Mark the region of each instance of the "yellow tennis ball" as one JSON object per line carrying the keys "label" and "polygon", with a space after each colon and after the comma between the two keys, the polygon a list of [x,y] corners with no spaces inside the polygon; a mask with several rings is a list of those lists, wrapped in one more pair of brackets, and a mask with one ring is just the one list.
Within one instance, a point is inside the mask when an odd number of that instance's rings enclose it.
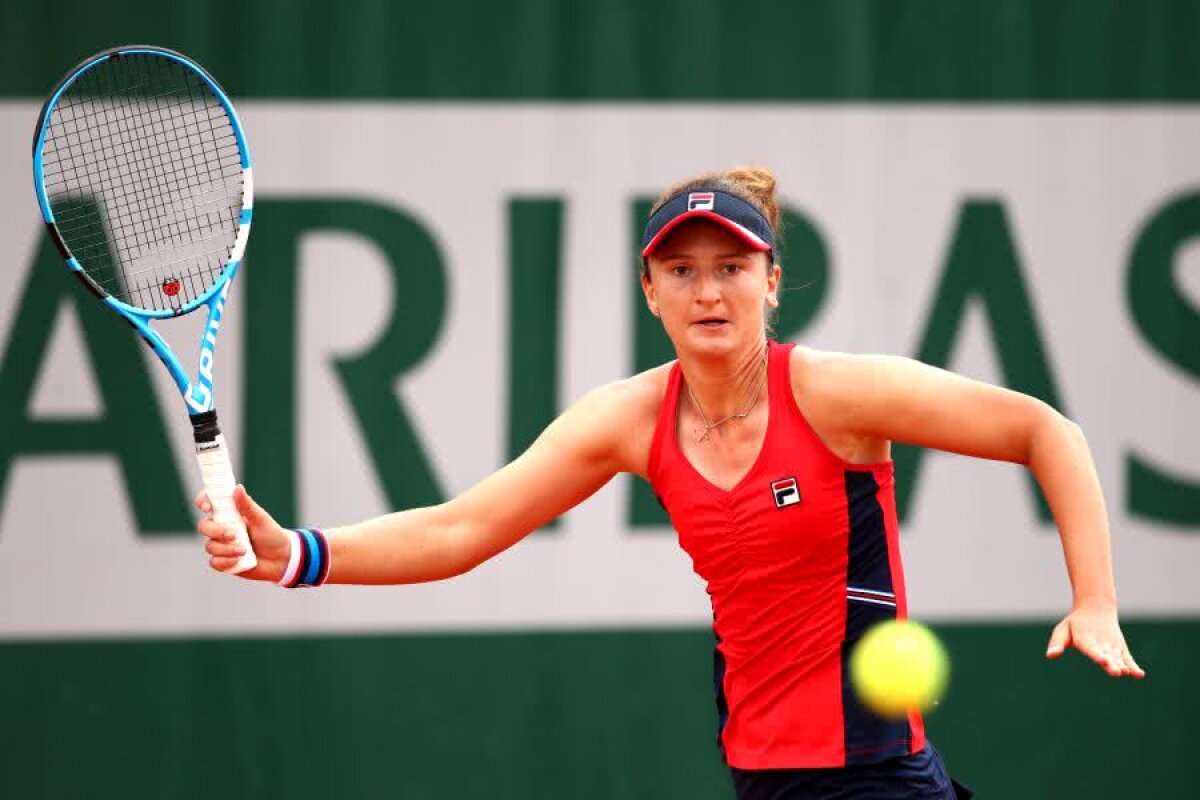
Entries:
{"label": "yellow tennis ball", "polygon": [[881,717],[902,718],[910,709],[927,710],[941,698],[949,679],[949,662],[945,649],[934,633],[922,624],[909,620],[891,620],[872,626],[852,651],[850,667],[852,683],[862,703]]}

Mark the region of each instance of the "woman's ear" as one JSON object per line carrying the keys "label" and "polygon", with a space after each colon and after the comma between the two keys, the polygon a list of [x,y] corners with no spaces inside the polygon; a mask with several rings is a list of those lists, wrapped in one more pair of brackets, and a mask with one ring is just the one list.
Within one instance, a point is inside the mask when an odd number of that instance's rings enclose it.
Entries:
{"label": "woman's ear", "polygon": [[641,284],[648,308],[651,314],[656,317],[660,317],[661,313],[656,300],[654,286],[650,279],[647,271],[643,271],[641,278]]}
{"label": "woman's ear", "polygon": [[779,308],[778,291],[781,281],[782,271],[781,266],[777,263],[773,263],[769,268],[768,273],[768,290],[766,298],[767,304],[772,308]]}

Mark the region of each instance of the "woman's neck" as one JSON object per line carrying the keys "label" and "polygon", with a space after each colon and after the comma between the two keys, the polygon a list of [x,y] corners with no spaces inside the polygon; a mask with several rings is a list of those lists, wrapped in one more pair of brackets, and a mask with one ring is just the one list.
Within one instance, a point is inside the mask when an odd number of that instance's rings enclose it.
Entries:
{"label": "woman's neck", "polygon": [[680,366],[689,391],[699,405],[699,412],[713,422],[719,419],[744,412],[749,404],[764,394],[766,389],[768,344],[765,337],[719,359],[689,358],[683,354],[679,355]]}

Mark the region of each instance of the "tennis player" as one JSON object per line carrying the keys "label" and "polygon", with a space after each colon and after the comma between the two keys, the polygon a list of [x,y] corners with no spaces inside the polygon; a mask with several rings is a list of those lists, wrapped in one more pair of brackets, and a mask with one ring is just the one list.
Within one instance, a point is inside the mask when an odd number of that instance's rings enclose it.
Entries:
{"label": "tennis player", "polygon": [[[673,343],[677,360],[591,391],[554,421],[521,456],[458,497],[436,506],[402,511],[329,531],[283,529],[239,487],[235,495],[259,563],[241,577],[297,585],[322,583],[393,584],[439,580],[465,573],[590,496],[621,471],[649,480],[712,598],[717,645],[715,674],[720,744],[739,798],[952,798],[969,794],[953,785],[916,712],[896,722],[877,718],[860,705],[848,684],[847,658],[853,644],[874,622],[907,615],[889,446],[894,441],[1028,466],[1042,487],[1060,532],[1073,594],[1072,611],[1052,630],[1047,655],[1053,659],[1074,646],[1113,676],[1143,677],[1119,629],[1105,505],[1089,451],[1080,428],[1037,399],[898,357],[850,355],[779,343],[768,338],[769,311],[778,305],[781,269],[775,258],[780,211],[771,172],[746,168],[694,177],[666,190],[653,209],[644,231],[641,283],[647,303]],[[198,525],[215,570],[227,570],[241,554],[227,530],[207,518]]]}

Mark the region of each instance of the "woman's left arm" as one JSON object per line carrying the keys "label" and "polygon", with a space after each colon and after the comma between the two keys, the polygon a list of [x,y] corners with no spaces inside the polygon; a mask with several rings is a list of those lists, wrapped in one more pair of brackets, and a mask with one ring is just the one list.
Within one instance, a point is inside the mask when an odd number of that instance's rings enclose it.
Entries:
{"label": "woman's left arm", "polygon": [[1054,629],[1046,655],[1052,659],[1061,655],[1067,646],[1074,646],[1114,676],[1145,676],[1129,652],[1118,622],[1107,515],[1098,477],[1082,429],[1045,403],[1028,395],[969,379],[907,358],[831,354],[812,358],[806,369],[806,401],[829,409],[838,429],[846,435],[895,441],[967,455],[1026,465],[1040,484],[1058,526],[1073,592],[1073,611]]}

